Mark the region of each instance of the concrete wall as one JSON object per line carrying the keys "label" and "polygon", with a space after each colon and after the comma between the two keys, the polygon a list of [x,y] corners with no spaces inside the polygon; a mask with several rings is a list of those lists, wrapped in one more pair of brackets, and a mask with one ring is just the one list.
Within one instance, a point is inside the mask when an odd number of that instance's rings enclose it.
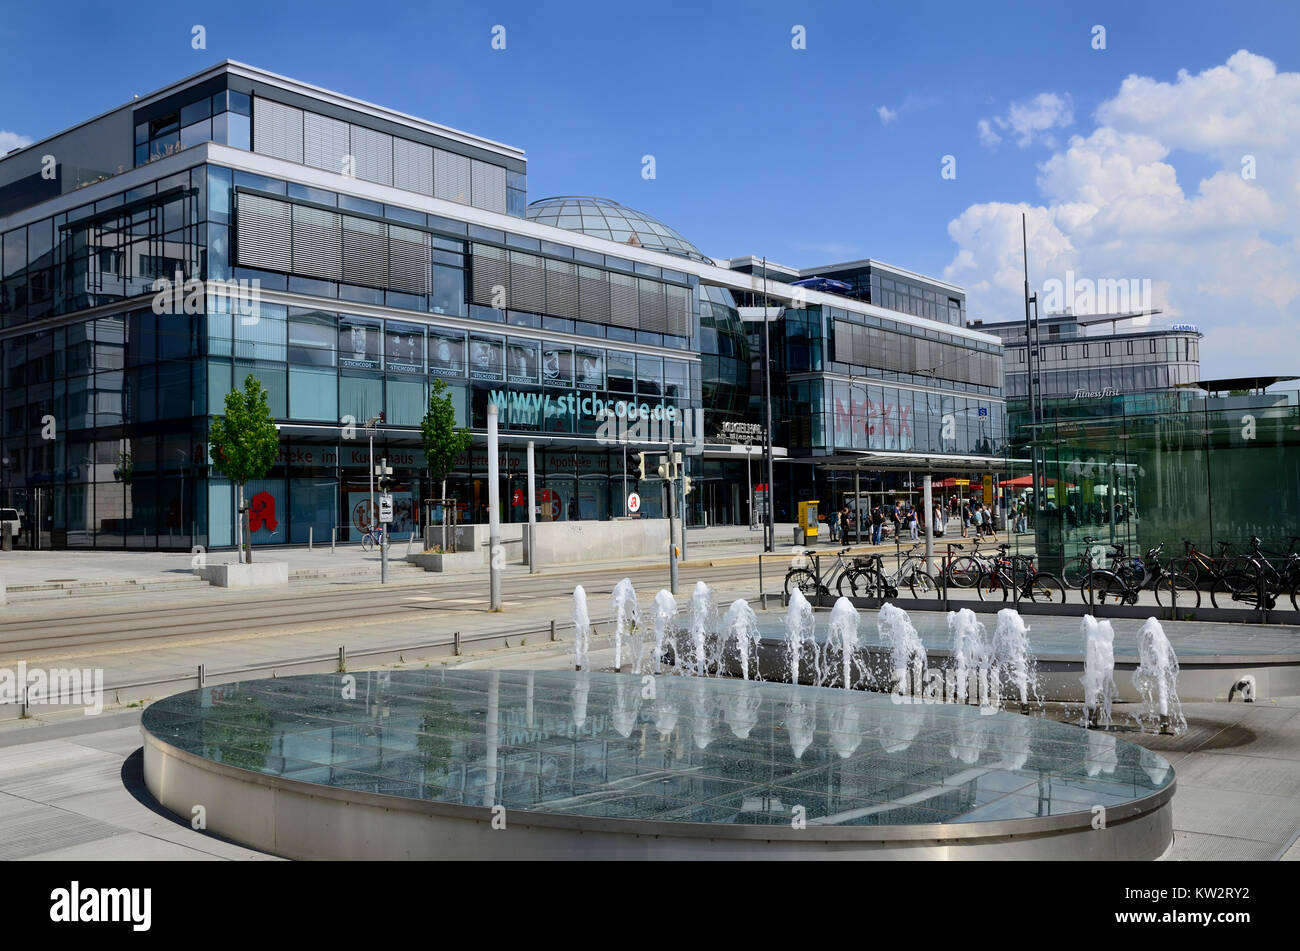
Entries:
{"label": "concrete wall", "polygon": [[[542,566],[568,563],[623,559],[668,553],[668,519],[618,519],[611,521],[539,522],[536,527],[537,565]],[[527,561],[527,544],[521,546]],[[677,538],[681,540],[679,522]]]}
{"label": "concrete wall", "polygon": [[[668,554],[668,519],[616,519],[611,521],[579,521],[539,522],[536,526],[538,566]],[[476,524],[456,526],[456,548],[458,552],[475,552],[482,567],[489,564],[489,526]],[[527,563],[526,523],[503,523],[500,527],[500,540],[504,547],[507,563]],[[436,545],[441,543],[441,528],[433,528],[426,531],[426,545]],[[677,536],[680,544],[680,522]]]}
{"label": "concrete wall", "polygon": [[211,564],[193,569],[195,574],[214,586],[233,588],[288,584],[288,562],[254,561],[254,564]]}

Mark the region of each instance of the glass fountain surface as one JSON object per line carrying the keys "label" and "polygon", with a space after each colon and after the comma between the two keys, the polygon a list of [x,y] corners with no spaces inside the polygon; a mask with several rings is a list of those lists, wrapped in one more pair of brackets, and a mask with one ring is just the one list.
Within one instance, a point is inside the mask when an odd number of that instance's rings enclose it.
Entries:
{"label": "glass fountain surface", "polygon": [[1173,769],[1158,755],[1111,735],[1012,713],[981,715],[979,707],[937,703],[898,703],[888,694],[711,678],[657,676],[651,691],[640,676],[599,672],[421,669],[286,677],[199,688],[156,702],[143,712],[144,729],[178,749],[224,764],[296,781],[432,801],[580,816],[670,822],[788,825],[800,805],[809,826],[959,823],[1083,813],[1146,798],[1173,782]]}

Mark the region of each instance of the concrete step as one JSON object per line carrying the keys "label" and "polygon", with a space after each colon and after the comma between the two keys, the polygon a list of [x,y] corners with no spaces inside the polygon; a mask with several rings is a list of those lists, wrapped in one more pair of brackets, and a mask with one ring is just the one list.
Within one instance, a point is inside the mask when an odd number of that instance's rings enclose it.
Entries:
{"label": "concrete step", "polygon": [[37,583],[12,585],[7,588],[8,600],[12,603],[28,602],[73,597],[95,597],[134,594],[149,592],[185,590],[209,586],[203,580],[191,575],[178,575],[173,578],[97,580]]}

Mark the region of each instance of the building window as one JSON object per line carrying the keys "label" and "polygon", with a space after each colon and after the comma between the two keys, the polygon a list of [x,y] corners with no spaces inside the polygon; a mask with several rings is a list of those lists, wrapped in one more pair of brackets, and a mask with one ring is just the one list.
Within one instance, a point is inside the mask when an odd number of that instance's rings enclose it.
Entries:
{"label": "building window", "polygon": [[1068,358],[1068,348],[1063,346],[1061,349],[1061,360],[1065,362]]}
{"label": "building window", "polygon": [[1127,346],[1127,352],[1129,355],[1133,355],[1133,341],[1128,341]]}
{"label": "building window", "polygon": [[1105,347],[1105,356],[1111,356],[1111,344],[1106,342]]}
{"label": "building window", "polygon": [[1082,346],[1082,355],[1085,360],[1088,356],[1088,347],[1086,344]]}
{"label": "building window", "polygon": [[1154,339],[1150,341],[1150,352],[1155,354],[1156,350],[1156,342]]}

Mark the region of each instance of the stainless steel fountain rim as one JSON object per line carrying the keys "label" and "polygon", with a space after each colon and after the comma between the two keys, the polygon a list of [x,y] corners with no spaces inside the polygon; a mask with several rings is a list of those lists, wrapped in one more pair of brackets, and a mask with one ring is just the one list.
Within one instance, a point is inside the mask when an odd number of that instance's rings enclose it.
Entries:
{"label": "stainless steel fountain rim", "polygon": [[[930,844],[950,842],[996,841],[1093,830],[1095,817],[1090,810],[1043,817],[928,824],[859,826],[823,825],[810,821],[805,829],[796,830],[786,825],[688,822],[625,818],[593,817],[571,813],[532,811],[514,808],[509,810],[509,825],[572,832],[604,832],[631,836],[678,837],[691,839],[849,843],[886,842],[900,844]],[[142,728],[147,762],[161,758],[216,777],[346,805],[488,824],[493,819],[493,807],[466,805],[350,789],[291,779],[221,763],[180,749]],[[1166,786],[1147,796],[1106,807],[1106,827],[1115,827],[1159,810],[1172,799],[1177,781],[1173,778]],[[151,784],[150,791],[163,800]]]}

